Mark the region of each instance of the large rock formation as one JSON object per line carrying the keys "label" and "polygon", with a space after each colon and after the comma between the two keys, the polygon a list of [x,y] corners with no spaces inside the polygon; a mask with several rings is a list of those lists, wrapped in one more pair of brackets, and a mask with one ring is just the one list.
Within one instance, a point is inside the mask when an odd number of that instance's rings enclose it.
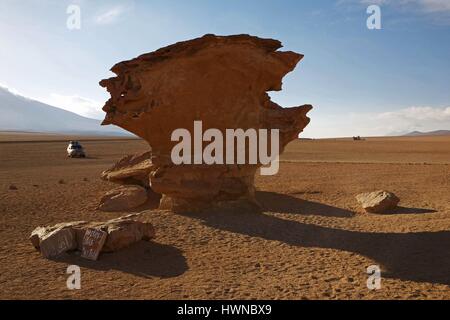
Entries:
{"label": "large rock formation", "polygon": [[141,240],[148,241],[155,237],[155,231],[152,225],[149,221],[150,216],[146,213],[133,214],[103,222],[90,222],[82,221],[62,223],[53,226],[41,227],[37,227],[30,236],[30,240],[35,248],[41,252],[44,257],[49,258],[56,257],[65,252],[75,250],[86,251],[85,247],[89,245],[85,240],[86,232],[91,232],[95,230],[106,233],[106,240],[101,242],[101,246],[97,248],[99,252],[111,252],[119,250]]}
{"label": "large rock formation", "polygon": [[248,35],[224,36],[206,35],[201,38],[178,43],[115,65],[111,70],[118,77],[102,80],[99,85],[106,87],[111,96],[102,109],[107,113],[103,125],[115,124],[145,139],[152,148],[151,188],[156,192],[162,194],[161,207],[179,211],[189,211],[224,202],[241,202],[254,203],[254,176],[260,164],[239,165],[221,164],[210,165],[202,164],[189,164],[175,165],[171,158],[171,150],[178,142],[170,140],[174,130],[182,128],[189,130],[194,137],[194,121],[202,121],[203,132],[213,127],[224,134],[226,129],[279,129],[281,152],[287,143],[297,138],[310,120],[306,115],[312,107],[308,105],[285,109],[271,101],[267,91],[281,91],[282,78],[296,66],[303,56],[297,53],[276,51],[283,46],[278,40],[256,38]]}

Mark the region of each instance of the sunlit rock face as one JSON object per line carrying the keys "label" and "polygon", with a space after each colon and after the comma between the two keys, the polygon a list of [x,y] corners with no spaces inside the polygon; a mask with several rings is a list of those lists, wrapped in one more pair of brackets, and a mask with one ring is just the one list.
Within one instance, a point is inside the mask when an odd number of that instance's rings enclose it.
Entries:
{"label": "sunlit rock face", "polygon": [[110,168],[102,172],[101,177],[103,180],[113,182],[122,185],[139,185],[148,189],[149,185],[149,181],[148,177],[152,170],[153,166],[151,160],[151,151],[138,154],[125,156]]}
{"label": "sunlit rock face", "polygon": [[[279,129],[280,153],[287,143],[297,138],[310,121],[306,114],[312,107],[308,105],[285,109],[270,100],[267,91],[281,91],[282,78],[296,66],[303,56],[293,52],[276,51],[282,47],[278,40],[262,39],[247,35],[224,36],[206,35],[200,38],[175,44],[117,64],[110,70],[118,76],[100,81],[101,86],[106,87],[111,96],[102,109],[107,113],[103,125],[115,124],[145,139],[152,148],[152,170],[150,174],[151,189],[162,194],[161,207],[178,211],[188,211],[226,203],[254,203],[254,176],[260,164],[237,165],[233,164],[190,164],[174,165],[170,153],[177,142],[170,139],[175,129],[186,128],[194,138],[194,121],[202,121],[203,132],[211,128],[219,129],[225,135],[225,129]],[[202,142],[205,147],[209,142]]]}

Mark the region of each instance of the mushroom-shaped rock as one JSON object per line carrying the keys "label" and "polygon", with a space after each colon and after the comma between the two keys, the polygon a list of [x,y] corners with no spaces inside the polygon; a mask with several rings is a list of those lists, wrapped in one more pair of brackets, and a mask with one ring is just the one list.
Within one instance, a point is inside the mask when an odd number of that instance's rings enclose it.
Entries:
{"label": "mushroom-shaped rock", "polygon": [[380,190],[375,192],[363,193],[356,196],[357,201],[361,204],[362,208],[371,213],[384,213],[388,210],[395,209],[400,201],[400,200],[394,193],[386,191]]}
{"label": "mushroom-shaped rock", "polygon": [[[287,143],[297,138],[310,121],[306,115],[313,106],[305,105],[286,109],[271,101],[267,91],[281,91],[282,78],[296,66],[303,56],[293,52],[278,51],[282,46],[279,41],[244,35],[224,36],[206,35],[200,38],[175,44],[115,65],[110,70],[118,76],[100,81],[101,86],[106,87],[111,96],[102,109],[107,113],[102,125],[113,124],[122,127],[147,141],[152,149],[152,167],[150,175],[151,187],[156,193],[162,194],[161,206],[176,211],[187,211],[201,209],[209,205],[240,202],[255,203],[254,192],[254,175],[262,163],[243,163],[216,162],[210,165],[203,162],[175,163],[172,158],[172,151],[179,142],[171,135],[178,129],[187,130],[195,141],[197,133],[194,124],[200,122],[203,133],[210,129],[218,131],[225,137],[228,130],[279,130],[279,151],[282,152]],[[234,152],[229,159],[236,159],[236,151],[244,149],[248,158],[249,143],[230,151],[223,142],[222,153]],[[188,158],[193,159],[197,156],[194,145]],[[202,149],[210,143],[205,139],[198,144]]]}

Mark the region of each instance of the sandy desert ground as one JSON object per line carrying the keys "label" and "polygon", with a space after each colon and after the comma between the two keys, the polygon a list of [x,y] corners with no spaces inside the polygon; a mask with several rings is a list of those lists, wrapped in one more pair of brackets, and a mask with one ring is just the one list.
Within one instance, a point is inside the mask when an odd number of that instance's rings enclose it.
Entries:
{"label": "sandy desert ground", "polygon": [[[392,138],[374,138],[363,141],[352,141],[348,139],[298,140],[289,145],[283,157],[279,174],[274,177],[257,177],[258,197],[264,209],[263,213],[235,212],[208,212],[200,214],[180,215],[162,211],[153,211],[153,222],[158,232],[154,242],[142,242],[117,253],[103,254],[97,262],[87,261],[73,255],[66,255],[54,261],[43,259],[27,239],[36,226],[76,220],[106,220],[124,214],[97,212],[95,208],[101,195],[114,186],[100,179],[100,173],[124,155],[146,150],[146,144],[140,140],[124,139],[100,139],[93,137],[78,137],[88,152],[88,159],[67,159],[65,151],[69,137],[19,135],[9,133],[0,136],[0,299],[102,299],[106,298],[119,299],[450,299],[450,137]],[[354,198],[357,193],[385,189],[395,192],[401,199],[401,208],[384,216],[361,212]],[[69,264],[81,265],[81,290],[69,291],[66,286],[66,269]],[[378,264],[382,270],[382,289],[374,291],[368,290],[366,267]],[[19,190],[8,190],[13,183]],[[147,204],[142,210],[151,208],[152,204]]]}

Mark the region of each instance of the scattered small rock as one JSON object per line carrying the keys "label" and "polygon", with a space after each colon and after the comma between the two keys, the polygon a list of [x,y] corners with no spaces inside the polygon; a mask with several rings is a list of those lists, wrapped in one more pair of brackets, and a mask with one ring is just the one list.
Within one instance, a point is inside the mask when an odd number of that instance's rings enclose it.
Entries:
{"label": "scattered small rock", "polygon": [[88,182],[90,180],[88,178],[84,178],[83,180],[84,182]]}
{"label": "scattered small rock", "polygon": [[62,179],[61,179],[57,182],[60,184],[65,184],[65,181]]}
{"label": "scattered small rock", "polygon": [[356,196],[357,201],[361,204],[362,208],[371,213],[384,213],[388,210],[395,209],[400,201],[400,200],[394,193],[386,191],[381,190],[377,191],[368,193],[363,193]]}
{"label": "scattered small rock", "polygon": [[13,184],[12,183],[9,187],[9,190],[18,190],[18,188]]}

